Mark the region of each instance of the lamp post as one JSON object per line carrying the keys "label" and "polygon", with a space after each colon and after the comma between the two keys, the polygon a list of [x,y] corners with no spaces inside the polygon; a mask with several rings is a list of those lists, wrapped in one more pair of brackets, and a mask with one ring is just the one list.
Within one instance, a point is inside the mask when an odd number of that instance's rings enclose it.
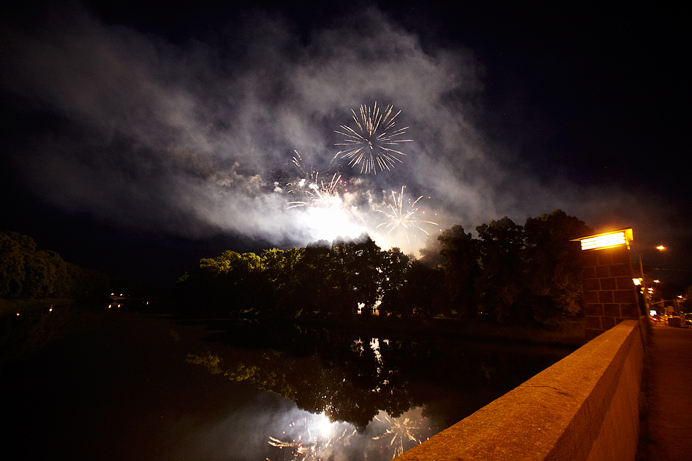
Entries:
{"label": "lamp post", "polygon": [[[644,298],[644,303],[646,311],[647,316],[649,316],[649,305],[647,299],[647,291],[646,284],[643,271],[642,254],[647,251],[653,251],[654,248],[649,248],[638,251],[638,256],[640,271],[641,282],[642,286],[642,290]],[[661,251],[665,251],[666,247],[662,245],[658,245],[660,246],[655,247],[655,250]]]}
{"label": "lamp post", "polygon": [[621,228],[601,233],[589,235],[573,239],[580,242],[582,253],[581,261],[582,266],[584,301],[584,322],[585,338],[588,340],[613,327],[619,322],[626,319],[639,320],[643,314],[641,310],[643,306],[639,303],[633,280],[636,269],[632,266],[632,255],[630,244],[633,240],[633,228]]}

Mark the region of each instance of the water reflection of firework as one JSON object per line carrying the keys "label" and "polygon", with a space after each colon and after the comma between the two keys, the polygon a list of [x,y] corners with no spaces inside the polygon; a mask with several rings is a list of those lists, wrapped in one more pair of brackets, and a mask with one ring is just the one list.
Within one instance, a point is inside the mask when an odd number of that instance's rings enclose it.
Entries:
{"label": "water reflection of firework", "polygon": [[389,441],[388,445],[393,448],[393,452],[392,459],[397,456],[401,455],[407,449],[414,445],[419,444],[423,441],[413,432],[422,429],[421,424],[417,423],[412,419],[404,415],[398,418],[390,418],[385,412],[382,412],[374,419],[388,426],[384,433],[372,439],[377,440]]}
{"label": "water reflection of firework", "polygon": [[392,202],[387,207],[389,211],[377,210],[386,216],[390,220],[385,222],[380,223],[377,228],[384,226],[390,234],[394,229],[401,228],[404,230],[407,240],[410,243],[408,232],[409,229],[417,229],[429,236],[428,232],[420,225],[425,224],[438,225],[434,222],[420,219],[419,220],[417,214],[419,210],[415,205],[423,198],[421,196],[411,203],[404,209],[404,186],[402,186],[401,192],[397,198],[395,191],[392,191]]}
{"label": "water reflection of firework", "polygon": [[269,445],[283,449],[284,448],[292,448],[292,455],[291,460],[315,460],[319,459],[316,453],[316,443],[290,442],[284,442],[269,436]]}
{"label": "water reflection of firework", "polygon": [[[314,421],[308,421],[306,417],[303,422],[304,423],[303,430],[296,438],[289,441],[285,441],[269,436],[268,444],[281,449],[289,449],[288,453],[290,461],[301,461],[318,460],[326,458],[337,448],[342,447],[345,442],[356,434],[357,431],[351,427],[347,427],[340,431],[342,424],[331,423],[323,414]],[[310,429],[310,425],[315,423],[319,426],[316,434]],[[295,422],[289,426],[296,427]],[[337,432],[336,437],[333,432]]]}
{"label": "water reflection of firework", "polygon": [[335,132],[345,137],[337,146],[345,147],[335,155],[333,160],[340,156],[348,159],[351,167],[360,165],[360,173],[366,173],[372,172],[376,174],[378,167],[382,172],[385,168],[389,170],[395,166],[395,162],[403,163],[400,157],[407,155],[402,152],[393,148],[401,143],[413,141],[409,139],[401,139],[408,127],[394,129],[394,121],[401,111],[393,115],[393,108],[390,104],[382,113],[376,103],[371,108],[361,104],[359,116],[352,109],[353,119],[357,126],[357,130],[341,124],[342,131]]}

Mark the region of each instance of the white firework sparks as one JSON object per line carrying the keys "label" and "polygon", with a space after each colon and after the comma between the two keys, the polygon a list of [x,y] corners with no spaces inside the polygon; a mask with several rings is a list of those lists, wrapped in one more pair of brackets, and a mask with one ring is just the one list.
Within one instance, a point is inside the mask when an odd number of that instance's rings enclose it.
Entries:
{"label": "white firework sparks", "polygon": [[352,109],[353,119],[358,127],[355,129],[345,125],[341,125],[342,131],[335,131],[346,138],[335,145],[346,147],[334,156],[333,160],[340,156],[349,160],[349,164],[352,168],[359,164],[361,173],[377,173],[378,168],[382,171],[389,170],[394,167],[396,162],[403,163],[401,159],[405,154],[393,147],[405,142],[411,142],[411,139],[401,139],[408,127],[394,129],[395,123],[394,121],[401,111],[393,115],[393,106],[389,105],[382,113],[375,102],[372,108],[364,105],[360,105],[360,112],[359,116]]}
{"label": "white firework sparks", "polygon": [[331,205],[335,202],[340,202],[337,187],[342,184],[340,175],[334,174],[330,181],[326,182],[319,178],[319,173],[314,173],[314,179],[308,179],[304,178],[290,185],[290,192],[303,194],[306,200],[289,202],[288,208]]}
{"label": "white firework sparks", "polygon": [[434,222],[417,218],[419,210],[416,206],[423,196],[418,197],[416,200],[408,204],[404,209],[404,190],[405,186],[402,186],[401,191],[398,198],[395,191],[391,191],[392,203],[388,203],[387,210],[377,210],[384,214],[389,220],[379,224],[377,228],[384,226],[387,230],[387,234],[398,228],[404,229],[407,241],[410,243],[408,232],[409,229],[416,229],[428,235],[430,234],[421,225],[428,224],[437,226],[438,224]]}

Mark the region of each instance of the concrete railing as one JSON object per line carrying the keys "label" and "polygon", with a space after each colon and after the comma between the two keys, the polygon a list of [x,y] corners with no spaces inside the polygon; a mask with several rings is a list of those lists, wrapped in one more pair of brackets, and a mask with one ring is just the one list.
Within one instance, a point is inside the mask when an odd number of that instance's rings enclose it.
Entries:
{"label": "concrete railing", "polygon": [[641,386],[646,337],[646,321],[626,320],[600,335],[557,363],[458,423],[408,451],[396,459],[400,461],[427,460],[605,460],[634,460],[636,455],[639,425],[639,395]]}

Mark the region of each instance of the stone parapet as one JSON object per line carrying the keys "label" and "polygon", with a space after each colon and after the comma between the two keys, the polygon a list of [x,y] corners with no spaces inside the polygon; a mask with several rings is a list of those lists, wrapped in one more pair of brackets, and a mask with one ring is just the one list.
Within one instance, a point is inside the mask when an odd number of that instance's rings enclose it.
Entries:
{"label": "stone parapet", "polygon": [[633,460],[636,454],[639,424],[639,397],[644,357],[645,319],[640,322],[627,319],[586,344],[562,360],[458,423],[398,457],[397,461],[518,460]]}

